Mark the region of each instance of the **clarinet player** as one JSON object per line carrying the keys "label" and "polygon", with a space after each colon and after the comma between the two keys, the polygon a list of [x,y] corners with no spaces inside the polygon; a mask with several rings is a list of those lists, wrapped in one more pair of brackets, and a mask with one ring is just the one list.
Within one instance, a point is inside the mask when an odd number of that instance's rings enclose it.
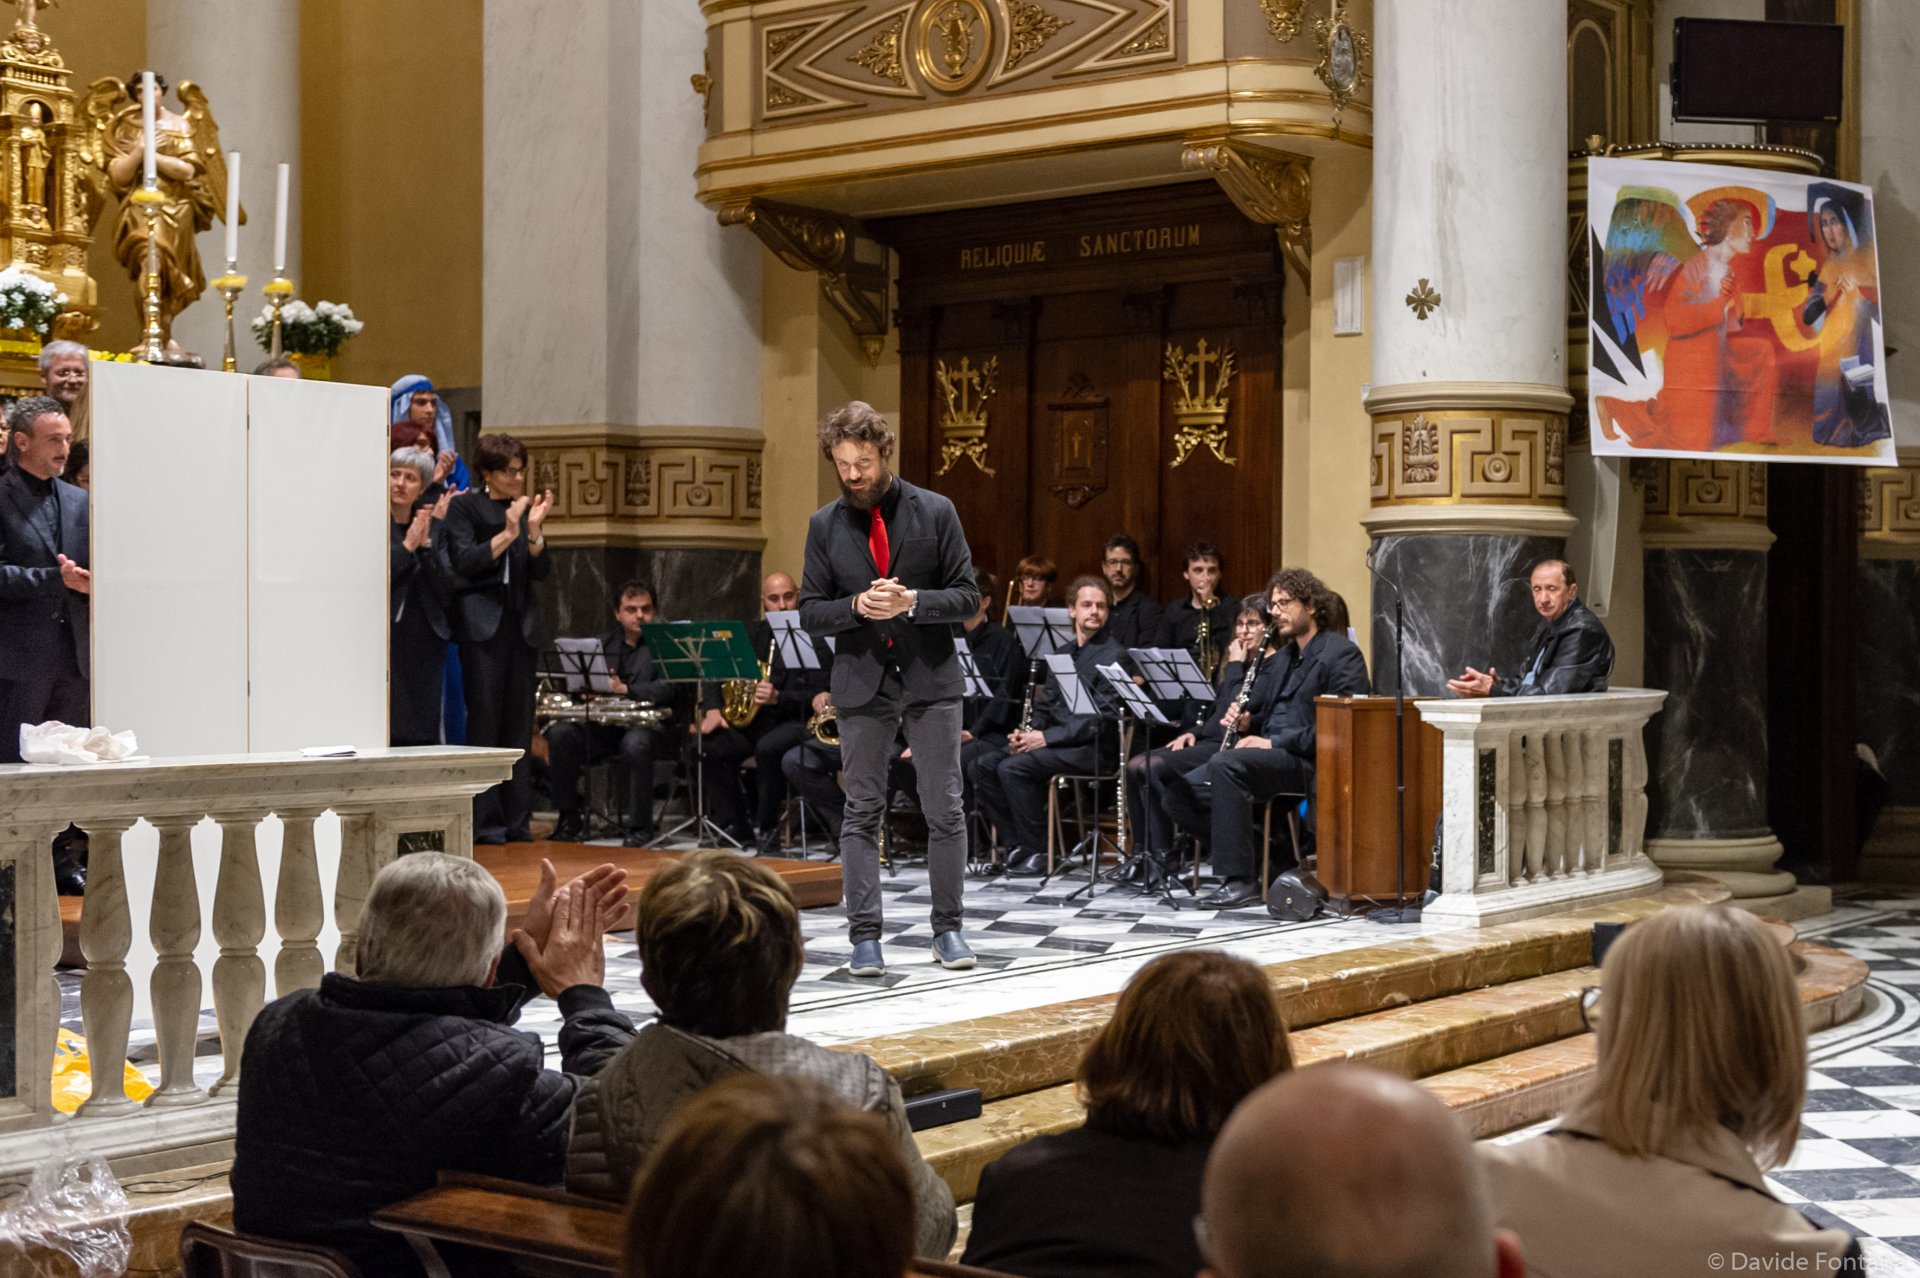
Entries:
{"label": "clarinet player", "polygon": [[896,436],[884,415],[856,400],[834,411],[819,428],[820,451],[837,469],[843,495],[814,513],[809,524],[800,605],[801,625],[817,638],[836,639],[830,688],[839,723],[846,804],[841,846],[852,950],[848,972],[872,978],[884,974],[877,837],[884,819],[887,771],[896,734],[903,731],[916,765],[917,789],[927,825],[934,959],[949,969],[972,968],[976,960],[960,931],[966,850],[960,766],[963,678],[953,642],[954,626],[974,616],[980,605],[970,554],[957,513],[948,499],[905,482],[889,468]]}

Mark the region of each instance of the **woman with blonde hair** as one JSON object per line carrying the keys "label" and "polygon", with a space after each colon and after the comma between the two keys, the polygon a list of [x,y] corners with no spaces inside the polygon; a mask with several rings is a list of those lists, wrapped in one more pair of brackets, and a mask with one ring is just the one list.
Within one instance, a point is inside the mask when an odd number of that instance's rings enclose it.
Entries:
{"label": "woman with blonde hair", "polygon": [[1207,1156],[1219,1131],[1242,1098],[1293,1066],[1286,1028],[1267,973],[1251,963],[1219,951],[1195,950],[1163,955],[1144,966],[1121,992],[1112,1018],[1088,1046],[1076,1076],[1087,1119],[1080,1129],[1029,1140],[982,1170],[964,1263],[1037,1278],[1191,1278],[1202,1265],[1193,1229]]}
{"label": "woman with blonde hair", "polygon": [[1597,1070],[1588,1092],[1552,1131],[1521,1143],[1484,1147],[1498,1225],[1518,1232],[1531,1272],[1561,1278],[1624,1274],[1703,1274],[1748,1260],[1752,1269],[1837,1272],[1858,1247],[1844,1230],[1819,1230],[1769,1191],[1763,1174],[1788,1160],[1797,1139],[1807,1083],[1806,1038],[1797,988],[1785,949],[1752,914],[1725,906],[1669,909],[1629,926],[1606,956],[1601,985],[1582,1000],[1597,1041]]}

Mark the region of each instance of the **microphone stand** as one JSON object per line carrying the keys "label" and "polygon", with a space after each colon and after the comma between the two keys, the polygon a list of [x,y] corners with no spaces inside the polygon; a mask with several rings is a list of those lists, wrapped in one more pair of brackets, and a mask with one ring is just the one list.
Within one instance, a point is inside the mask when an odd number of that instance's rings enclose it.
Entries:
{"label": "microphone stand", "polygon": [[1369,921],[1385,925],[1420,922],[1422,906],[1407,904],[1406,881],[1406,824],[1405,801],[1406,791],[1404,717],[1405,698],[1404,643],[1404,599],[1399,585],[1381,573],[1375,565],[1374,554],[1371,549],[1366,557],[1366,565],[1373,578],[1392,590],[1394,598],[1394,636],[1396,671],[1395,712],[1396,825],[1396,907],[1375,907],[1366,916]]}

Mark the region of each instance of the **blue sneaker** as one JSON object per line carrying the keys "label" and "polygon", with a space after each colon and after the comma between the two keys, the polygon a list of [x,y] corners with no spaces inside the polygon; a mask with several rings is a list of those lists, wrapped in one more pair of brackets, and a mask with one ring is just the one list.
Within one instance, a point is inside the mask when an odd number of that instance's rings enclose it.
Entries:
{"label": "blue sneaker", "polygon": [[972,969],[976,964],[976,958],[958,930],[939,933],[935,936],[932,947],[935,958],[944,969],[955,970]]}
{"label": "blue sneaker", "polygon": [[885,973],[885,964],[880,943],[876,940],[868,940],[855,943],[847,968],[849,974],[858,977],[878,977]]}

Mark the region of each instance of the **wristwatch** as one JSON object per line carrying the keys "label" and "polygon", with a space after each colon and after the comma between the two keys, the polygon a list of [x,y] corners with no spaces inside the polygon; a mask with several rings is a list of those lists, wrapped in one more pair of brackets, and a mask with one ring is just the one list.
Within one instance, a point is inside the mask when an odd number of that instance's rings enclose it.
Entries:
{"label": "wristwatch", "polygon": [[917,610],[918,598],[918,593],[916,589],[909,592],[913,598],[908,609],[904,615],[909,618],[913,618]]}

